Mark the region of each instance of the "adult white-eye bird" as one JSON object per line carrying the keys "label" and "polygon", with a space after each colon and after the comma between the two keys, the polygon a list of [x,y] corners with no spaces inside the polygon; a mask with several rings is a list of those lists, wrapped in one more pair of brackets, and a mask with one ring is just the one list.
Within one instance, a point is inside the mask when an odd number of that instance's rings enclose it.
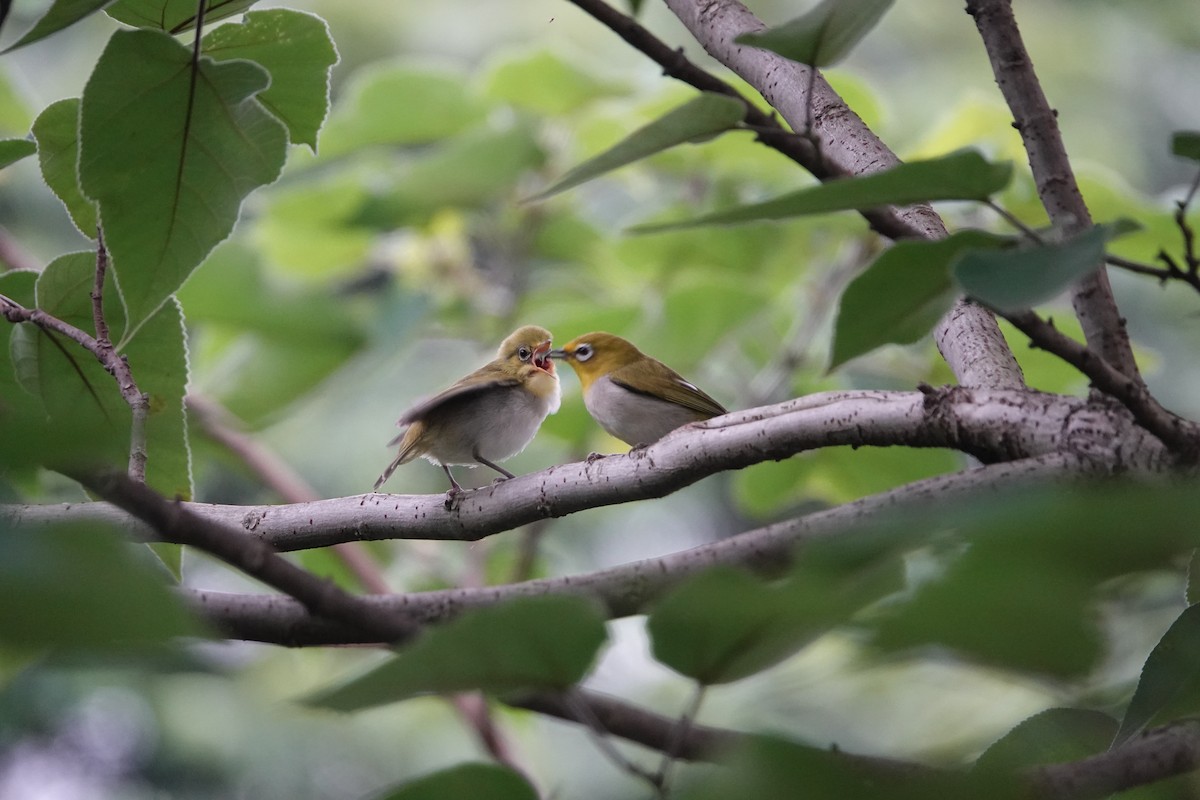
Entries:
{"label": "adult white-eye bird", "polygon": [[547,357],[551,347],[551,332],[538,326],[524,326],[508,336],[500,346],[495,359],[461,379],[439,394],[409,409],[398,421],[406,430],[387,445],[399,445],[399,453],[374,484],[376,492],[398,466],[421,456],[442,467],[451,483],[450,497],[462,490],[450,470],[451,465],[487,465],[509,479],[515,476],[495,463],[516,455],[531,441],[546,416],[558,410],[560,403],[560,386],[553,362]]}
{"label": "adult white-eye bird", "polygon": [[575,338],[560,349],[550,351],[550,357],[564,359],[574,370],[581,382],[585,405],[591,415],[609,434],[633,446],[655,442],[671,431],[685,424],[707,419],[727,413],[722,405],[663,363],[643,353],[627,340],[606,332],[592,332]]}

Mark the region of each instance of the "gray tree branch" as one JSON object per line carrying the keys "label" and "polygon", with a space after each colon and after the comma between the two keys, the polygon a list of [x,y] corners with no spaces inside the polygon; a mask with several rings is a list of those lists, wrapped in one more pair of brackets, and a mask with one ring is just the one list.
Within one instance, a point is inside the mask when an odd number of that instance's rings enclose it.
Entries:
{"label": "gray tree branch", "polygon": [[[984,467],[923,480],[837,507],[755,529],[691,549],[591,573],[533,580],[517,584],[366,597],[363,601],[389,612],[403,612],[417,625],[442,623],[468,609],[495,604],[514,598],[564,593],[586,595],[601,602],[612,619],[640,613],[665,591],[691,575],[718,564],[740,565],[764,575],[776,574],[790,563],[798,546],[808,541],[840,535],[896,515],[925,508],[933,501],[946,502],[1062,479],[1107,471],[1082,457],[1055,454]],[[304,646],[374,642],[357,630],[316,618],[294,600],[270,595],[221,593],[195,590],[184,593],[195,609],[229,637],[292,646]]]}
{"label": "gray tree branch", "polygon": [[[1066,233],[1076,233],[1092,226],[1091,216],[1077,184],[1057,123],[1057,112],[1049,105],[1019,31],[1009,0],[968,0],[966,7],[980,33],[999,87],[1014,117],[1014,125],[1021,135],[1040,197],[1052,223]],[[1093,274],[1079,282],[1073,292],[1073,307],[1081,323],[1089,348],[1129,378],[1141,381],[1123,317],[1118,311],[1109,283],[1105,266],[1101,261]]]}
{"label": "gray tree branch", "polygon": [[[347,541],[392,539],[475,540],[533,522],[598,507],[664,496],[718,472],[789,457],[807,450],[835,445],[936,447],[958,449],[989,463],[1059,453],[1083,457],[1110,470],[1165,471],[1175,464],[1161,442],[1136,425],[1125,410],[1103,402],[1027,391],[989,391],[954,388],[921,392],[863,391],[822,393],[734,413],[682,428],[647,448],[594,461],[560,465],[466,493],[447,509],[442,495],[370,494],[288,505],[244,506],[186,503],[181,506],[205,518],[236,527],[282,551],[324,547]],[[141,539],[154,539],[153,532],[105,503],[0,506],[0,520],[26,526],[71,521],[101,520],[123,525]]]}

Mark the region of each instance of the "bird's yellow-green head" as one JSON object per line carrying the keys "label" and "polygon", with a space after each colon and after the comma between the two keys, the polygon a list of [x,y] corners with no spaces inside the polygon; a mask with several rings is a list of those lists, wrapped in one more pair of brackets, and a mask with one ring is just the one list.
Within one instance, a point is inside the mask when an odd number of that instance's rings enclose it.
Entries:
{"label": "bird's yellow-green head", "polygon": [[520,328],[508,336],[501,344],[497,353],[497,361],[502,362],[515,371],[519,371],[527,367],[530,372],[537,370],[554,375],[555,367],[549,356],[551,348],[551,333],[544,328],[534,325],[528,325]]}
{"label": "bird's yellow-green head", "polygon": [[647,359],[645,355],[627,340],[607,332],[593,332],[576,337],[561,348],[549,352],[549,357],[563,359],[573,368],[580,380],[583,390],[587,391],[592,382],[616,370],[635,362]]}

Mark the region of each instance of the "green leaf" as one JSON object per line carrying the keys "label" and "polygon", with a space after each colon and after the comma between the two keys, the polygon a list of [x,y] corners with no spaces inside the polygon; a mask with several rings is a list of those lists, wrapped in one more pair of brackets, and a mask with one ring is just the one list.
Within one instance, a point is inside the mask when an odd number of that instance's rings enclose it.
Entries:
{"label": "green leaf", "polygon": [[241,201],[252,189],[276,179],[284,162],[288,140],[283,126],[252,97],[270,82],[264,69],[245,61],[218,63],[202,56],[193,88],[190,50],[169,37],[152,31],[119,31],[112,36],[84,90],[82,102],[80,177],[84,193],[98,202],[106,241],[129,317],[130,334],[180,286],[213,247],[228,235],[237,219]]}
{"label": "green leaf", "polygon": [[525,778],[512,769],[492,764],[466,763],[437,772],[389,789],[372,796],[372,800],[457,800],[461,798],[487,798],[491,800],[537,800],[538,795]]}
{"label": "green leaf", "polygon": [[421,144],[442,139],[468,128],[483,119],[488,107],[469,89],[465,78],[452,72],[400,65],[387,65],[360,70],[350,82],[343,97],[335,107],[322,134],[322,156],[326,158],[369,146]]}
{"label": "green leaf", "polygon": [[390,230],[405,222],[421,218],[447,207],[478,207],[513,193],[520,178],[543,164],[545,155],[531,126],[520,123],[499,129],[481,127],[455,137],[414,163],[393,182],[388,192],[370,201],[355,218],[356,223],[374,225]]}
{"label": "green leaf", "polygon": [[1152,650],[1144,665],[1138,684],[1112,745],[1117,747],[1148,727],[1200,714],[1200,605],[1192,605],[1183,611]]}
{"label": "green leaf", "polygon": [[76,227],[87,237],[95,239],[97,229],[96,205],[85,197],[80,187],[78,174],[79,152],[79,98],[70,98],[55,102],[42,111],[31,128],[37,144],[43,179],[63,203]]}
{"label": "green leaf", "polygon": [[1114,577],[1148,569],[1168,569],[1196,545],[1198,534],[1189,521],[1200,511],[1200,500],[1188,489],[1109,484],[1025,488],[991,497],[959,498],[954,503],[924,510],[918,519],[896,520],[897,529],[947,533],[939,570],[902,601],[891,604],[870,620],[876,646],[892,650],[934,645],[948,647],[972,659],[1006,669],[1061,676],[1078,676],[1093,668],[1104,650],[1095,607],[1098,587]]}
{"label": "green leaf", "polygon": [[267,69],[271,76],[270,86],[258,95],[259,102],[288,126],[292,143],[307,144],[315,153],[318,131],[328,112],[330,71],[339,59],[326,23],[315,15],[287,9],[248,12],[241,23],[219,26],[205,35],[201,44],[204,54],[216,60],[247,59]]}
{"label": "green leaf", "polygon": [[0,642],[7,646],[110,650],[163,642],[175,636],[195,636],[203,633],[199,625],[187,614],[178,599],[161,580],[161,572],[133,554],[137,551],[116,532],[96,523],[77,526],[57,526],[34,531],[0,526],[0,613]]}
{"label": "green leaf", "polygon": [[723,567],[711,569],[685,582],[663,598],[646,620],[654,655],[660,662],[705,685],[725,683],[745,678],[779,663],[825,632],[845,622],[853,613],[881,596],[898,590],[904,582],[897,559],[880,567],[871,542],[866,556],[850,547],[817,545],[806,551],[789,579],[772,586],[739,570]]}
{"label": "green leaf", "polygon": [[1105,243],[1117,232],[1111,225],[1097,225],[1062,243],[1017,248],[972,250],[962,254],[954,267],[954,277],[967,294],[986,305],[1005,313],[1020,311],[1052,299],[1082,277],[1096,270],[1103,263]]}
{"label": "green leaf", "polygon": [[851,282],[841,297],[835,326],[829,371],[884,344],[910,344],[925,336],[960,295],[951,278],[950,267],[967,249],[999,246],[1009,240],[980,231],[965,230],[938,241],[901,240],[885,251],[860,275]]}
{"label": "green leaf", "polygon": [[[29,352],[28,344],[32,325],[12,325],[9,332],[0,331],[0,440],[6,444],[0,450],[0,474],[7,468],[32,466],[39,463],[39,458],[46,445],[42,432],[45,414],[39,398],[26,389],[23,381],[17,378],[14,351]],[[0,293],[27,308],[35,305],[35,284],[39,273],[28,271],[8,271],[0,274]]]}
{"label": "green leaf", "polygon": [[26,139],[0,139],[0,170],[22,159],[34,154],[37,150],[37,145],[33,141]]}
{"label": "green leaf", "polygon": [[1109,715],[1099,711],[1075,708],[1052,708],[1024,720],[995,742],[979,757],[973,768],[976,774],[987,773],[993,780],[1006,774],[1012,775],[1032,767],[1078,760],[1103,752],[1108,748],[1118,727],[1117,721]]}
{"label": "green leaf", "polygon": [[1180,131],[1172,134],[1172,153],[1176,155],[1196,161],[1200,161],[1200,132],[1196,131]]}
{"label": "green leaf", "polygon": [[756,800],[906,800],[927,800],[931,798],[967,798],[975,795],[964,793],[961,776],[953,770],[931,770],[898,768],[881,759],[877,766],[863,759],[845,755],[835,747],[816,747],[769,736],[749,735],[741,739],[736,747],[722,757],[722,769],[704,772],[700,778],[683,787],[679,795],[681,800],[727,800],[731,798],[752,798]]}
{"label": "green leaf", "polygon": [[190,500],[193,495],[190,459],[184,401],[188,378],[184,323],[182,312],[177,301],[172,297],[149,319],[123,349],[139,389],[149,397],[150,408],[146,424],[147,454],[146,483],[166,497]]}
{"label": "green leaf", "polygon": [[771,200],[732,208],[684,221],[634,226],[632,232],[643,233],[718,224],[731,224],[762,220],[779,220],[798,216],[947,200],[983,200],[1007,186],[1013,168],[1010,162],[990,163],[976,151],[965,150],[935,159],[903,163],[886,170],[857,177],[836,180],[786,194]]}
{"label": "green leaf", "polygon": [[[107,9],[107,13],[115,19],[128,25],[176,34],[190,30],[195,27],[197,4],[194,0],[119,0]],[[204,21],[206,26],[225,18],[241,13],[254,4],[257,0],[207,0]]]}
{"label": "green leaf", "polygon": [[0,53],[8,53],[18,48],[40,40],[75,23],[94,12],[98,11],[113,0],[54,0],[43,16],[36,22],[32,28],[11,45]]}
{"label": "green leaf", "polygon": [[824,0],[820,4],[807,13],[782,25],[757,33],[745,33],[735,38],[735,42],[769,50],[791,60],[816,67],[824,67],[841,60],[875,25],[892,4],[893,0]]}
{"label": "green leaf", "polygon": [[[34,329],[32,335],[34,383],[53,427],[74,431],[79,438],[78,458],[96,458],[109,465],[124,467],[128,458],[131,414],[112,377],[90,352],[62,335]],[[95,253],[85,251],[63,255],[51,262],[37,279],[37,306],[50,314],[94,336],[93,314],[90,293],[94,285]],[[109,281],[105,286],[104,309],[113,337],[119,336],[125,324],[116,288]]]}
{"label": "green leaf", "polygon": [[548,188],[533,197],[533,201],[542,200],[613,170],[680,144],[711,136],[733,128],[744,118],[746,107],[741,101],[726,95],[704,92],[694,99],[634,132],[613,147],[573,168]]}
{"label": "green leaf", "polygon": [[572,113],[604,97],[618,93],[620,87],[598,80],[593,73],[582,69],[570,60],[544,50],[531,53],[522,52],[514,57],[510,57],[493,67],[485,82],[487,95],[515,107],[532,111],[540,115],[560,116]]}
{"label": "green leaf", "polygon": [[386,704],[422,694],[474,690],[497,692],[521,689],[565,689],[583,678],[605,638],[604,619],[589,600],[575,596],[545,596],[519,599],[505,604],[470,611],[442,626],[426,631],[418,640],[385,663],[341,685],[319,693],[305,701],[311,705],[345,711]]}

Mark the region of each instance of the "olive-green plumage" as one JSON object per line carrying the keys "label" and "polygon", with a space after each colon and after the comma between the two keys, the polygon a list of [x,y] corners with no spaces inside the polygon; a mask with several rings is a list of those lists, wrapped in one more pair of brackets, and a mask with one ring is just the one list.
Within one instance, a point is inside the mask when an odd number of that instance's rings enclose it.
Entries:
{"label": "olive-green plumage", "polygon": [[407,428],[388,445],[399,445],[399,453],[375,483],[376,492],[398,466],[421,456],[442,467],[451,483],[451,495],[462,490],[449,469],[450,465],[489,466],[510,479],[514,475],[496,464],[518,453],[532,440],[545,417],[559,408],[560,388],[553,362],[548,358],[552,340],[549,331],[538,326],[525,326],[512,333],[500,346],[495,359],[464,377],[442,392],[408,410],[396,423]]}
{"label": "olive-green plumage", "polygon": [[684,424],[704,420],[727,413],[722,405],[663,363],[643,353],[627,340],[609,333],[594,332],[577,337],[562,348],[549,352],[550,357],[565,359],[580,379],[586,406],[593,417],[609,434],[631,445],[652,443]]}

